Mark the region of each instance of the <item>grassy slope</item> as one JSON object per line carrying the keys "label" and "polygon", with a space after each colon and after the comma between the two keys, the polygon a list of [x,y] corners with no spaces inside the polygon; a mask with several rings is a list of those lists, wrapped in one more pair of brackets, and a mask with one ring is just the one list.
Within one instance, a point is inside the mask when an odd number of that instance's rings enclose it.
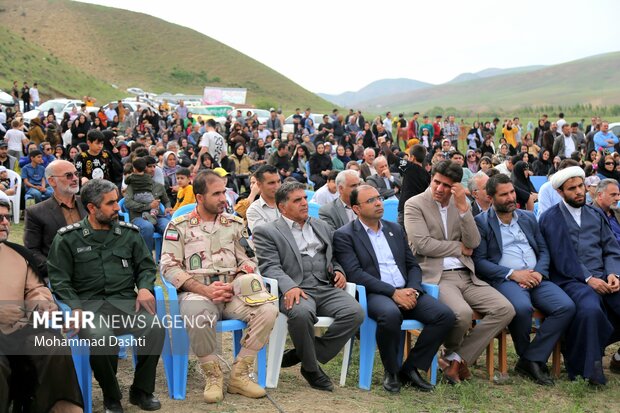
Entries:
{"label": "grassy slope", "polygon": [[[258,104],[282,105],[285,109],[301,105],[309,105],[318,110],[329,110],[332,105],[264,65],[215,40],[189,29],[143,14],[63,0],[23,0],[24,17],[18,3],[8,3],[0,14],[0,24],[32,43],[36,43],[64,61],[108,83],[118,85],[120,89],[135,86],[158,93],[163,92],[201,94],[204,86],[244,87],[248,88],[248,102]],[[89,85],[79,85],[79,94],[91,94],[97,97],[96,91],[90,90]],[[45,77],[46,73],[31,73],[35,77]]]}
{"label": "grassy slope", "polygon": [[591,103],[595,106],[602,105],[620,104],[620,65],[620,51],[557,65],[531,72],[506,75],[460,83],[441,85],[404,94],[394,95],[380,101],[368,102],[369,106],[379,103],[385,105],[386,100],[390,102],[389,108],[395,111],[410,111],[416,108],[424,110],[436,106],[478,109],[482,111],[491,108],[513,109],[525,105],[566,105],[580,103]]}

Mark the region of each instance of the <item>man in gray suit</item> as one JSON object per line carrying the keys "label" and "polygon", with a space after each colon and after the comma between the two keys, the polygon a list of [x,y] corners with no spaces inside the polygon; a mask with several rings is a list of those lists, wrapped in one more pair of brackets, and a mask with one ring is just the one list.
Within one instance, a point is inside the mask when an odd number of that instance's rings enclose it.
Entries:
{"label": "man in gray suit", "polygon": [[351,207],[350,200],[350,195],[352,191],[360,185],[360,177],[356,170],[345,170],[338,173],[335,181],[340,195],[336,200],[320,207],[319,212],[319,218],[327,223],[334,231],[348,223],[354,220],[356,216]]}
{"label": "man in gray suit", "polygon": [[379,156],[374,160],[373,165],[377,173],[366,178],[366,183],[376,188],[381,196],[385,199],[391,199],[389,198],[397,199],[400,193],[401,181],[399,177],[391,174],[387,160],[384,156]]}
{"label": "man in gray suit", "polygon": [[[449,383],[454,384],[472,377],[467,366],[474,363],[491,340],[510,323],[515,314],[512,304],[499,292],[476,276],[472,256],[473,250],[480,244],[481,238],[465,194],[465,189],[461,184],[463,169],[460,165],[451,161],[442,161],[435,165],[431,172],[431,185],[425,192],[409,199],[404,206],[404,219],[407,236],[416,258],[422,270],[423,282],[440,285],[440,301],[452,309],[456,316],[456,322],[451,333],[445,341],[446,353],[440,364]],[[483,319],[471,330],[473,311],[483,314]]]}
{"label": "man in gray suit", "polygon": [[[283,368],[302,362],[301,373],[314,389],[332,391],[334,386],[317,362],[326,363],[334,357],[357,330],[364,318],[364,312],[355,299],[344,291],[346,281],[342,268],[334,259],[332,245],[332,230],[325,222],[308,217],[308,204],[304,185],[296,182],[282,184],[275,197],[281,216],[270,225],[257,226],[253,234],[261,275],[278,280],[280,294],[280,309],[288,318],[288,329],[295,348],[285,352],[282,363]],[[314,328],[318,316],[332,316],[335,320],[322,337],[315,337]]]}

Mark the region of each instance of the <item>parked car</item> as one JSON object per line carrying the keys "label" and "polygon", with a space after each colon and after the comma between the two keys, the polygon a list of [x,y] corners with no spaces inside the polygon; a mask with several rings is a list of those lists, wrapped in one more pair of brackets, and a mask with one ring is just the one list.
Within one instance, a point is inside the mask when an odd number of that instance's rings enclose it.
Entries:
{"label": "parked car", "polygon": [[257,120],[258,118],[259,123],[266,123],[270,116],[270,112],[267,110],[262,109],[244,108],[235,108],[233,114],[236,113],[236,109],[241,110],[242,114],[244,118],[248,118],[248,112],[250,112],[250,116],[257,115]]}
{"label": "parked car", "polygon": [[610,123],[609,126],[609,131],[613,133],[615,136],[620,137],[620,122],[615,122],[617,123]]}
{"label": "parked car", "polygon": [[[294,131],[293,115],[290,115],[290,116],[286,118],[283,127],[283,135],[287,134],[288,133],[293,133]],[[323,122],[323,114],[309,114],[312,119],[314,123],[314,127],[318,130],[319,125]]]}
{"label": "parked car", "polygon": [[[81,100],[60,98],[58,99],[51,99],[43,103],[36,109],[23,113],[24,123],[29,124],[31,120],[38,116],[42,113],[46,115],[51,108],[53,111],[56,116],[57,121],[60,123],[65,113],[71,113],[74,107],[79,110],[83,102]],[[86,108],[89,113],[98,111],[98,107],[91,106]]]}
{"label": "parked car", "polygon": [[10,94],[5,92],[0,89],[0,104],[8,106],[13,106],[14,102],[13,98]]}
{"label": "parked car", "polygon": [[[125,109],[129,111],[129,113],[133,113],[137,110],[139,105],[141,110],[148,108],[158,114],[158,109],[149,104],[145,102],[139,101],[132,99],[123,99],[122,102]],[[113,101],[103,106],[104,113],[109,107],[116,108],[117,106],[117,101]]]}

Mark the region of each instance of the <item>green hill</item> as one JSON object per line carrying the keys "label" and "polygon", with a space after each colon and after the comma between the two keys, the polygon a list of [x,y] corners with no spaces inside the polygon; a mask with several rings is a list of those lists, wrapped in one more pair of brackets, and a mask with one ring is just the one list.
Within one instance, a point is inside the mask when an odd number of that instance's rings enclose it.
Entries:
{"label": "green hill", "polygon": [[[204,86],[243,87],[248,89],[247,101],[260,107],[281,106],[286,109],[293,109],[297,106],[308,105],[319,111],[331,110],[331,104],[257,61],[209,37],[190,29],[143,14],[64,0],[25,0],[0,6],[0,24],[12,33],[0,32],[3,37],[10,36],[11,42],[2,42],[8,51],[14,51],[0,73],[3,88],[8,88],[13,80],[39,80],[42,90],[52,90],[58,94],[73,96],[92,95],[103,101],[126,95],[126,87],[137,87],[157,93],[168,92],[175,93],[202,94]],[[61,82],[52,76],[56,68],[47,64],[41,55],[50,57],[64,68],[72,68],[83,75],[68,76]],[[25,59],[20,45],[24,47],[32,57]],[[37,59],[42,64],[30,64]],[[119,90],[110,87],[117,84]]]}
{"label": "green hill", "polygon": [[368,110],[389,109],[396,112],[418,110],[426,110],[436,106],[475,110],[482,112],[495,109],[510,110],[525,106],[590,104],[597,106],[620,105],[620,52],[614,52],[547,67],[524,73],[516,73],[455,83],[449,83],[417,90],[412,92],[386,96],[359,104]]}

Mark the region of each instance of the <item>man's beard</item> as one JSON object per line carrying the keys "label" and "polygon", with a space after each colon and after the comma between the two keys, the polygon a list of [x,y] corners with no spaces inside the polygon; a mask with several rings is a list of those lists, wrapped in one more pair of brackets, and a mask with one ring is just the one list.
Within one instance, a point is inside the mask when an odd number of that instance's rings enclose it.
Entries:
{"label": "man's beard", "polygon": [[567,204],[574,208],[580,208],[584,206],[586,202],[586,198],[584,197],[582,201],[576,201],[573,199],[567,199],[565,200]]}
{"label": "man's beard", "polygon": [[116,214],[112,217],[107,216],[102,213],[103,212],[97,211],[95,213],[95,218],[98,223],[102,225],[110,225],[114,223],[114,222],[118,220],[118,214]]}
{"label": "man's beard", "polygon": [[[503,213],[508,213],[512,212],[517,209],[516,208],[516,203],[512,203],[504,204],[500,204],[494,205],[496,212]],[[512,207],[511,209],[509,206],[510,204]]]}

